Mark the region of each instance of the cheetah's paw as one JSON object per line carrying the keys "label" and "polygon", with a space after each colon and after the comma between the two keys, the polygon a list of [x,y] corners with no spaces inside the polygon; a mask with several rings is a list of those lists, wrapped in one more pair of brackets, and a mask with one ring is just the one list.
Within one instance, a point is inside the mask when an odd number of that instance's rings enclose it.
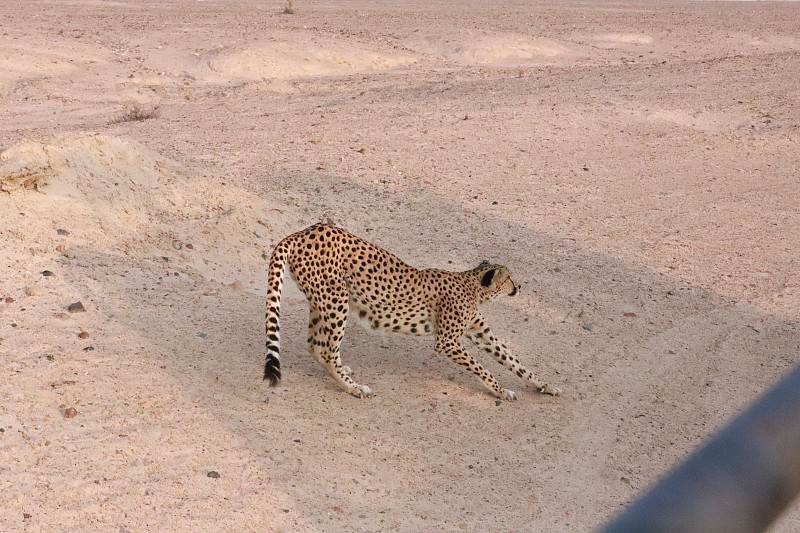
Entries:
{"label": "cheetah's paw", "polygon": [[517,400],[517,396],[515,392],[508,389],[501,389],[501,392],[499,396],[502,399],[504,399],[509,401],[513,401]]}
{"label": "cheetah's paw", "polygon": [[367,398],[372,397],[372,392],[370,388],[366,385],[354,384],[348,391],[348,393],[359,398]]}
{"label": "cheetah's paw", "polygon": [[548,394],[553,396],[557,396],[561,395],[561,389],[557,387],[546,384],[538,391],[544,394]]}

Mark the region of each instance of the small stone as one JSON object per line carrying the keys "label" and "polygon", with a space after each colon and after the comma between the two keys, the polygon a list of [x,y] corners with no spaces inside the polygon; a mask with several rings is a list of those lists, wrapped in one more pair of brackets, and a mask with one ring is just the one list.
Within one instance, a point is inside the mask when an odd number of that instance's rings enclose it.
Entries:
{"label": "small stone", "polygon": [[28,513],[23,513],[23,520],[28,520],[33,517],[32,516],[32,515]]}
{"label": "small stone", "polygon": [[9,296],[10,297],[6,297],[4,301],[7,303],[11,303],[15,302],[15,300],[14,298]]}
{"label": "small stone", "polygon": [[502,401],[498,399],[499,400],[495,400],[495,404],[496,406],[500,406],[502,403]]}
{"label": "small stone", "polygon": [[187,243],[185,246],[187,249],[192,250],[194,249],[193,245],[191,243]]}
{"label": "small stone", "polygon": [[627,317],[637,317],[637,315],[635,313],[631,312],[626,312],[622,314],[624,315],[622,316]]}
{"label": "small stone", "polygon": [[207,473],[207,477],[216,479],[219,478],[220,478],[220,474],[216,471],[210,471]]}
{"label": "small stone", "polygon": [[78,411],[73,407],[72,407],[65,409],[64,416],[69,419],[75,418],[78,414]]}
{"label": "small stone", "polygon": [[70,313],[82,312],[86,312],[86,309],[81,301],[70,304],[67,309]]}
{"label": "small stone", "polygon": [[79,333],[78,336],[81,339],[86,339],[90,337],[90,335],[88,332],[84,331],[83,331]]}
{"label": "small stone", "polygon": [[88,346],[84,348],[83,347],[83,351],[90,352],[88,351],[93,351],[96,349],[92,346]]}
{"label": "small stone", "polygon": [[584,323],[580,326],[584,329],[591,332],[593,329],[593,324],[589,323]]}
{"label": "small stone", "polygon": [[42,276],[47,277],[51,277],[55,275],[52,271],[46,270],[45,270],[41,272]]}
{"label": "small stone", "polygon": [[57,234],[65,236],[70,235],[70,233],[68,230],[64,229],[57,229]]}

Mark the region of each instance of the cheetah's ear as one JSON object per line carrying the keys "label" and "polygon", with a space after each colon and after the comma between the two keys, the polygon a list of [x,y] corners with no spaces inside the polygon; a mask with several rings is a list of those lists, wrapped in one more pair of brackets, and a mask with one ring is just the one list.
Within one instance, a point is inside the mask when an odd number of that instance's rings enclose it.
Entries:
{"label": "cheetah's ear", "polygon": [[494,277],[496,273],[497,269],[493,269],[488,271],[483,275],[483,277],[481,281],[482,286],[486,287],[490,286]]}

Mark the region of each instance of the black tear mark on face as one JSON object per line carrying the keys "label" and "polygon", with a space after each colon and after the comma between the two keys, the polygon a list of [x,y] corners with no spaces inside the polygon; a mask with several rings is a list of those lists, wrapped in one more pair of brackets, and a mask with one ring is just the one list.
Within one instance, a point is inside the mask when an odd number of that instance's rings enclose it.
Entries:
{"label": "black tear mark on face", "polygon": [[496,273],[497,269],[493,269],[488,271],[487,271],[484,275],[481,281],[482,286],[487,287],[489,287]]}

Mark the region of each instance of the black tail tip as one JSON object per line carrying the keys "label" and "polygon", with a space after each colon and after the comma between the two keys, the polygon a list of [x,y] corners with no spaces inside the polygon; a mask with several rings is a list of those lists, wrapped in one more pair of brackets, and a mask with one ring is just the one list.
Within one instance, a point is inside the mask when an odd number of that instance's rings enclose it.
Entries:
{"label": "black tail tip", "polygon": [[269,385],[273,387],[275,386],[280,382],[281,376],[280,364],[278,360],[274,359],[268,359],[265,365],[263,379],[269,381]]}

